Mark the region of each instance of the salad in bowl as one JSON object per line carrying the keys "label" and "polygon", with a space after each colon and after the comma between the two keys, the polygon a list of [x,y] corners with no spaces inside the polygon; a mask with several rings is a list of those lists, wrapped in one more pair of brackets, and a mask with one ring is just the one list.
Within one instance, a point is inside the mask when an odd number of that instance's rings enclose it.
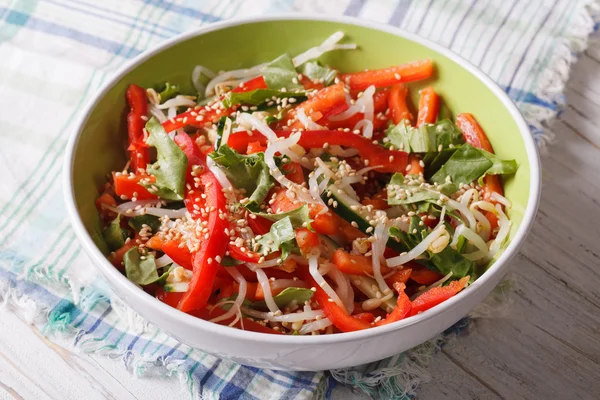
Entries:
{"label": "salad in bowl", "polygon": [[[290,335],[321,335],[356,331],[397,322],[429,310],[459,293],[480,277],[505,248],[511,228],[510,201],[503,196],[502,176],[516,173],[517,161],[498,158],[474,114],[453,114],[435,89],[435,61],[426,59],[380,69],[340,73],[344,66],[322,64],[318,58],[330,51],[362,51],[352,44],[340,44],[344,33],[336,32],[319,45],[298,55],[283,54],[272,61],[244,69],[215,72],[198,64],[191,73],[194,91],[185,91],[167,81],[143,88],[132,81],[127,89],[127,164],[110,175],[95,203],[104,224],[103,237],[109,251],[108,260],[131,281],[164,303],[202,319],[248,331]],[[426,81],[414,106],[410,100],[411,82]]]}

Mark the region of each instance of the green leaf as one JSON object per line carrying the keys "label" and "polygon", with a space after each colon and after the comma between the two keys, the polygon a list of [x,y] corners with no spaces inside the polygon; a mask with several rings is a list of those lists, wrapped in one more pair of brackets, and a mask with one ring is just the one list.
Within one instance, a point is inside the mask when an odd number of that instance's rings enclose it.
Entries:
{"label": "green leaf", "polygon": [[[296,301],[297,304],[301,306],[307,301],[311,299],[314,293],[312,290],[304,288],[288,287],[281,292],[277,295],[273,297],[274,302],[276,303],[279,308],[283,308],[289,304],[293,301]],[[250,307],[256,309],[263,309],[267,307],[265,301],[257,301],[250,304]]]}
{"label": "green leaf", "polygon": [[103,237],[110,250],[114,251],[120,248],[124,245],[126,240],[128,236],[126,231],[121,228],[120,223],[120,219],[121,215],[119,213],[116,218],[110,223],[103,233]]}
{"label": "green leaf", "polygon": [[274,223],[271,227],[270,232],[264,235],[258,240],[256,241],[260,246],[257,252],[263,255],[268,255],[281,249],[281,259],[286,260],[287,256],[296,248],[294,227],[289,216]]}
{"label": "green leaf", "polygon": [[245,206],[248,210],[258,211],[266,198],[270,189],[274,186],[274,181],[269,172],[269,168],[264,160],[264,153],[259,153],[248,155],[243,155],[232,149],[227,145],[221,145],[218,149],[211,153],[210,157],[219,165],[234,187],[238,189],[244,189],[249,197],[249,201]]}
{"label": "green leaf", "polygon": [[229,92],[223,100],[224,107],[228,108],[234,105],[241,104],[253,106],[257,106],[273,100],[273,98],[296,98],[298,102],[305,100],[307,98],[305,92],[284,92],[279,90],[269,89],[256,89],[256,90],[245,92]]}
{"label": "green leaf", "polygon": [[[185,177],[187,166],[187,157],[175,142],[168,136],[160,123],[153,117],[147,122],[146,126],[149,136],[146,142],[149,146],[155,147],[157,151],[157,160],[154,164],[147,166],[147,172],[156,178],[155,182],[143,185],[151,192],[155,194],[161,198],[169,200],[182,200],[184,196],[185,182]],[[153,187],[159,188],[155,191]]]}
{"label": "green leaf", "polygon": [[[467,259],[458,252],[448,245],[440,252],[436,254],[428,251],[424,254],[427,258],[416,261],[430,269],[435,270],[445,275],[452,271],[452,278],[461,278],[472,273],[475,266],[474,262]],[[417,216],[412,216],[408,233],[401,230],[396,227],[390,228],[389,232],[390,236],[397,238],[410,250],[418,245],[431,231],[424,225],[420,225],[420,218]],[[412,232],[416,229],[416,233]]]}
{"label": "green leaf", "polygon": [[450,196],[458,190],[458,186],[453,183],[446,183],[436,186],[424,184],[419,180],[405,180],[403,174],[399,173],[395,173],[387,186],[388,200],[388,205],[402,205],[418,203],[430,200],[436,201],[439,200],[441,195]]}
{"label": "green leaf", "polygon": [[128,225],[137,232],[141,230],[143,225],[148,225],[153,233],[155,233],[159,231],[161,224],[160,219],[156,216],[145,214],[146,215],[141,215],[130,218],[128,222]]}
{"label": "green leaf", "polygon": [[299,72],[308,78],[313,81],[317,81],[321,82],[327,86],[334,82],[338,72],[326,66],[322,66],[318,61],[310,61],[305,63],[299,67]]}
{"label": "green leaf", "polygon": [[291,223],[294,228],[306,227],[311,221],[309,214],[308,206],[305,204],[300,207],[296,209],[287,212],[274,214],[266,213],[252,212],[256,215],[275,222],[285,218],[290,218]]}
{"label": "green leaf", "polygon": [[172,85],[168,82],[166,82],[159,92],[161,104],[174,97],[181,93],[180,87],[177,85]]}
{"label": "green leaf", "polygon": [[511,174],[516,172],[517,165],[515,160],[502,160],[493,154],[481,149],[474,148],[468,144],[464,144],[458,148],[440,169],[432,176],[430,180],[435,183],[442,183],[446,182],[446,178],[450,176],[450,181],[457,184],[468,184],[487,174]]}
{"label": "green leaf", "polygon": [[398,124],[389,126],[386,135],[389,140],[387,146],[392,145],[399,149],[409,153],[425,153],[436,152],[464,143],[462,133],[456,125],[451,120],[443,120],[439,121],[434,124],[424,124],[419,127],[413,127],[404,120]]}
{"label": "green leaf", "polygon": [[234,266],[235,266],[245,263],[242,261],[240,261],[233,258],[229,256],[223,256],[220,265],[227,267]]}
{"label": "green leaf", "polygon": [[291,57],[287,54],[283,54],[266,65],[262,72],[264,78],[268,88],[276,90],[284,88],[291,90],[303,88],[299,83],[293,83],[295,77],[297,82],[297,73],[293,65]]}
{"label": "green leaf", "polygon": [[440,252],[436,254],[430,253],[430,261],[437,271],[444,275],[452,272],[452,279],[458,279],[468,275],[471,275],[474,269],[475,265],[473,261],[467,259],[458,252],[448,245]]}
{"label": "green leaf", "polygon": [[151,254],[146,255],[144,260],[142,260],[140,255],[137,246],[132,248],[124,255],[123,260],[125,267],[126,276],[131,281],[142,286],[163,281],[167,278],[169,272],[165,272],[161,277],[158,274],[154,256]]}

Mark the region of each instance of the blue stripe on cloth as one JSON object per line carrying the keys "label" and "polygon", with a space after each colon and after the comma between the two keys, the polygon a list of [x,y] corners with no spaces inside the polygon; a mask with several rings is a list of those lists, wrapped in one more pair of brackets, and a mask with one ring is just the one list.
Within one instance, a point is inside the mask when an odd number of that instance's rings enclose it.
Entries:
{"label": "blue stripe on cloth", "polygon": [[388,23],[395,26],[400,26],[405,18],[410,7],[412,3],[412,0],[399,0],[399,1],[390,18]]}
{"label": "blue stripe on cloth", "polygon": [[467,9],[461,20],[458,25],[458,27],[455,31],[447,47],[452,49],[452,46],[457,37],[457,36],[467,17],[470,13],[478,0],[473,0],[469,7]]}
{"label": "blue stripe on cloth", "polygon": [[[50,0],[44,0],[45,2],[65,8],[69,9],[71,11],[76,11],[86,15],[96,17],[100,19],[118,23],[118,24],[130,27],[133,21],[129,22],[122,20],[109,16],[75,7],[58,2]],[[180,31],[168,30],[172,32],[172,34],[159,33],[154,30],[144,26],[136,27],[137,30],[150,33],[156,36],[160,37],[164,39],[171,37],[176,34]],[[164,26],[159,28],[164,29]]]}
{"label": "blue stripe on cloth", "polygon": [[355,17],[359,15],[366,1],[367,0],[350,0],[350,1],[346,8],[344,12],[345,15],[349,16],[353,16]]}
{"label": "blue stripe on cloth", "polygon": [[[203,375],[199,383],[201,387],[205,386],[213,377],[214,376],[214,372],[219,365],[221,364],[222,360],[223,359],[218,358],[213,364],[210,369],[206,370]],[[217,379],[217,383],[220,379],[218,376]]]}
{"label": "blue stripe on cloth", "polygon": [[525,92],[524,90],[518,88],[510,87],[503,87],[503,89],[513,100],[518,98],[520,103],[526,103],[535,105],[550,109],[554,111],[558,110],[558,105],[555,103],[546,101],[540,98],[533,93],[529,92]]}
{"label": "blue stripe on cloth", "polygon": [[508,20],[518,2],[518,0],[514,0],[514,1],[509,11],[504,18],[501,23],[495,31],[485,49],[482,55],[478,64],[480,66],[481,66],[499,33],[502,29]]}
{"label": "blue stripe on cloth", "polygon": [[238,399],[242,398],[247,399],[254,398],[247,395],[242,397],[246,391],[245,389],[252,381],[256,375],[245,368],[239,368],[234,375],[229,381],[222,389],[222,394],[223,398]]}
{"label": "blue stripe on cloth", "polygon": [[215,22],[220,20],[220,18],[203,12],[193,8],[174,4],[168,1],[162,0],[144,0],[144,3],[148,4],[155,7],[165,9],[175,13],[193,18],[200,19],[206,22]]}
{"label": "blue stripe on cloth", "polygon": [[425,20],[428,15],[430,9],[433,3],[433,0],[430,0],[429,4],[428,4],[424,13],[415,31],[414,32],[418,34]]}
{"label": "blue stripe on cloth", "polygon": [[[110,9],[102,7],[92,4],[76,0],[64,0],[72,3],[81,5],[88,8],[100,11],[107,13],[111,15],[120,16],[124,18],[129,19],[133,24],[135,19],[133,15],[129,15],[118,11],[119,10]],[[165,26],[159,26],[159,28],[165,31],[173,34],[177,34],[182,31]],[[103,15],[102,18],[109,18]],[[82,11],[87,13],[89,12],[84,10]],[[50,2],[50,0],[44,0]]]}
{"label": "blue stripe on cloth", "polygon": [[523,52],[521,57],[507,86],[510,87],[514,81],[526,57],[529,53],[529,51],[533,43],[537,38],[541,30],[544,26],[548,20],[557,4],[559,0],[555,0],[552,6],[539,25]]}
{"label": "blue stripe on cloth", "polygon": [[[281,380],[282,377],[288,380],[293,382],[294,387],[297,387],[297,384],[309,386],[316,386],[316,385],[311,378],[313,374],[312,372],[296,372],[295,374],[289,373],[285,371],[273,370],[265,370],[254,367],[248,366],[247,368],[255,373],[260,375],[271,382],[276,383],[280,385],[289,385],[289,383],[285,381]],[[310,376],[309,379],[305,378],[306,375]],[[278,375],[280,376],[273,376]]]}
{"label": "blue stripe on cloth", "polygon": [[[50,34],[55,36],[68,38],[72,40],[104,50],[115,54],[128,53],[133,55],[137,55],[142,51],[124,46],[120,43],[102,38],[51,22],[32,17],[27,14],[12,10],[8,10],[8,14],[5,20],[8,24],[25,27],[25,28]],[[5,11],[5,8],[0,8],[0,11]]]}

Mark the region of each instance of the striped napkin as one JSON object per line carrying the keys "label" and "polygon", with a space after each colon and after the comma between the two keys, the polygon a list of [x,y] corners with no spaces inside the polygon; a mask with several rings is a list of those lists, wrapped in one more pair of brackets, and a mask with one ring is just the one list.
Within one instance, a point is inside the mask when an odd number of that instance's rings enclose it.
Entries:
{"label": "striped napkin", "polygon": [[43,329],[49,335],[60,330],[72,336],[74,348],[120,355],[126,367],[141,375],[151,372],[178,375],[193,398],[298,399],[329,396],[336,380],[359,387],[374,397],[401,398],[410,397],[426,373],[426,364],[410,354],[431,355],[444,338],[384,361],[357,368],[326,372],[281,372],[242,366],[188,347],[151,326],[115,298],[82,251],[68,223],[62,199],[61,166],[65,144],[82,107],[112,73],[132,57],[181,32],[216,21],[243,16],[296,11],[353,16],[403,28],[444,45],[479,66],[509,94],[526,117],[537,143],[543,146],[553,136],[543,127],[564,105],[563,89],[571,63],[585,46],[587,37],[600,19],[598,1],[550,0],[332,0],[328,1],[242,0],[141,0],[131,1],[108,0],[3,0],[0,5],[0,108],[4,111],[0,117],[0,281],[0,299],[14,306],[16,311],[45,317]]}

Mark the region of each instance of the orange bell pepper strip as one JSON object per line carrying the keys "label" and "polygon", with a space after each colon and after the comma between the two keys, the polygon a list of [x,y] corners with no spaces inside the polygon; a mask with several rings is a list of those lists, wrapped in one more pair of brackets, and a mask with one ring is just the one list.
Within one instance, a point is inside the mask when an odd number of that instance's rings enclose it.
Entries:
{"label": "orange bell pepper strip", "polygon": [[407,103],[408,93],[408,86],[404,84],[394,84],[391,88],[388,100],[388,105],[392,118],[393,123],[397,124],[404,120],[408,120],[411,125],[414,121],[414,118],[408,109]]}
{"label": "orange bell pepper strip", "polygon": [[[456,116],[456,124],[462,131],[466,142],[472,146],[493,153],[494,151],[492,146],[483,130],[474,117],[468,113],[463,113]],[[490,202],[491,193],[497,193],[503,196],[503,189],[498,175],[486,175],[483,179],[483,199]],[[486,211],[485,215],[493,229],[498,226],[498,219],[495,214]]]}
{"label": "orange bell pepper strip", "polygon": [[173,241],[168,241],[162,244],[161,250],[166,254],[177,264],[189,270],[193,270],[192,258],[192,254],[186,245],[181,246],[182,242],[171,240]]}
{"label": "orange bell pepper strip", "polygon": [[[353,129],[356,124],[364,118],[364,113],[358,113],[344,120],[338,121],[332,121],[325,118],[318,120],[317,123],[333,130],[343,128]],[[389,89],[386,88],[377,92],[373,95],[374,111],[375,116],[386,111],[388,104],[388,100],[390,93]],[[374,124],[374,131],[380,130],[387,121],[375,117],[373,122]]]}
{"label": "orange bell pepper strip", "polygon": [[145,170],[150,160],[148,148],[144,141],[144,128],[146,121],[141,118],[146,118],[147,114],[147,101],[146,90],[139,86],[132,84],[128,86],[126,93],[126,98],[130,107],[130,111],[127,118],[128,141],[132,171],[136,172],[140,169]]}
{"label": "orange bell pepper strip", "polygon": [[417,121],[417,126],[420,126],[426,123],[432,124],[436,122],[439,112],[439,97],[432,87],[426,87],[425,89],[421,90],[420,94],[419,107]]}
{"label": "orange bell pepper strip", "polygon": [[146,247],[148,247],[154,250],[162,251],[162,247],[164,243],[162,239],[157,235],[153,235],[146,243]]}
{"label": "orange bell pepper strip", "polygon": [[[332,260],[339,270],[346,274],[359,275],[373,276],[372,259],[363,255],[355,254],[351,254],[341,248],[337,248],[333,254]],[[389,268],[382,265],[381,268],[381,273],[385,275],[390,272]]]}
{"label": "orange bell pepper strip", "polygon": [[408,162],[411,168],[406,171],[406,175],[423,175],[424,173],[424,168],[421,164],[421,160],[416,154],[412,153],[408,155]]}
{"label": "orange bell pepper strip", "polygon": [[319,246],[319,238],[317,234],[305,228],[299,228],[301,229],[296,229],[295,233],[296,239],[298,246],[303,254],[307,254],[311,252],[312,249]]}
{"label": "orange bell pepper strip", "polygon": [[364,90],[373,85],[378,88],[386,87],[395,84],[421,80],[431,77],[435,68],[431,60],[427,59],[425,60],[417,61],[397,66],[374,70],[370,70],[352,73],[342,74],[339,76],[340,80],[348,85],[351,90]]}
{"label": "orange bell pepper strip", "polygon": [[148,200],[159,198],[154,194],[150,193],[145,187],[140,184],[141,179],[150,182],[156,181],[153,175],[138,174],[134,175],[123,174],[119,172],[112,172],[115,192],[119,197],[123,196],[127,199]]}
{"label": "orange bell pepper strip", "polygon": [[263,146],[259,141],[255,141],[253,142],[249,142],[247,147],[246,154],[253,154],[263,152],[266,150],[266,146]]}
{"label": "orange bell pepper strip", "polygon": [[[348,107],[346,100],[346,94],[344,90],[344,86],[342,82],[326,87],[320,90],[311,98],[303,102],[294,109],[289,112],[286,116],[278,125],[282,127],[287,127],[288,121],[294,119],[298,110],[303,109],[306,116],[313,117],[313,113],[320,113],[319,118],[313,118],[313,120],[317,120],[331,116],[345,111]],[[296,123],[291,125],[290,128],[305,128],[298,120]]]}
{"label": "orange bell pepper strip", "polygon": [[465,288],[470,278],[469,276],[466,276],[457,281],[452,281],[448,286],[440,287],[435,287],[420,295],[414,300],[412,302],[412,309],[409,316],[412,316],[432,308],[437,305],[447,300],[455,295]]}

